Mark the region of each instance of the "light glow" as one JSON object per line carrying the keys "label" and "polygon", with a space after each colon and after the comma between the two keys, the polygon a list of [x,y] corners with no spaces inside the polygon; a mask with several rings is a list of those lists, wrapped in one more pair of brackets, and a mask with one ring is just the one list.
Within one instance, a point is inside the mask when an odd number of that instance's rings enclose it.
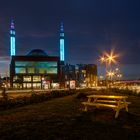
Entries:
{"label": "light glow", "polygon": [[60,61],[64,61],[64,39],[60,39]]}
{"label": "light glow", "polygon": [[109,70],[111,71],[107,71],[107,76],[111,78],[115,75],[114,71]]}
{"label": "light glow", "polygon": [[102,63],[106,61],[106,59],[103,55],[101,58],[100,56],[100,62]]}
{"label": "light glow", "polygon": [[11,24],[10,28],[11,26],[10,33],[10,54],[11,56],[15,56],[15,28],[13,20],[12,19]]}
{"label": "light glow", "polygon": [[115,63],[116,64],[117,63],[116,58],[118,58],[119,55],[118,54],[114,54],[114,53],[113,49],[110,53],[111,54],[105,53],[106,59],[107,62],[108,60],[108,64]]}
{"label": "light glow", "polygon": [[15,54],[15,37],[10,37],[10,41],[11,49],[11,56],[14,56]]}
{"label": "light glow", "polygon": [[64,41],[64,29],[63,22],[61,22],[60,31],[60,61],[65,61],[65,54]]}
{"label": "light glow", "polygon": [[113,63],[116,64],[117,63],[116,58],[120,57],[119,56],[118,54],[114,54],[114,52],[112,49],[110,53],[105,52],[102,57],[101,55],[100,58],[100,62],[103,63],[109,64]]}

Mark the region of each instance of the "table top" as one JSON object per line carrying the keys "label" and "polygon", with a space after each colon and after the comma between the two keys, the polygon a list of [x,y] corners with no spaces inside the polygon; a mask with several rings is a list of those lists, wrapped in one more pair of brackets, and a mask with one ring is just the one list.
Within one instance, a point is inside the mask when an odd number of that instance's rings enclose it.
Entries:
{"label": "table top", "polygon": [[116,99],[120,99],[129,98],[127,96],[123,96],[109,95],[90,95],[86,97],[91,98],[105,98]]}

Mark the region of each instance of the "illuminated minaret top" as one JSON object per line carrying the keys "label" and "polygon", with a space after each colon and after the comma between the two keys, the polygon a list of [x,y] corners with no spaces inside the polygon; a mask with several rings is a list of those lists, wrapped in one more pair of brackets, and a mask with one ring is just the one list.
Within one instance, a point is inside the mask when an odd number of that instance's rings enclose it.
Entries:
{"label": "illuminated minaret top", "polygon": [[12,19],[10,27],[10,55],[13,56],[15,55],[15,30],[14,21]]}
{"label": "illuminated minaret top", "polygon": [[63,22],[61,22],[60,31],[60,61],[64,63],[65,59],[65,54],[64,41],[64,29]]}

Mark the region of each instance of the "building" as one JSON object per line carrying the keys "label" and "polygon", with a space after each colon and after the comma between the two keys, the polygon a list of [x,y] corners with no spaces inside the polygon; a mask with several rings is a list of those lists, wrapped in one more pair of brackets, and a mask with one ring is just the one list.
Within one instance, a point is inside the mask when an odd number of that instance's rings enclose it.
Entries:
{"label": "building", "polygon": [[78,87],[90,87],[97,86],[97,65],[93,64],[78,64],[77,63],[75,72],[76,74],[76,82]]}
{"label": "building", "polygon": [[27,89],[46,89],[51,88],[55,85],[58,86],[60,79],[60,58],[56,56],[55,57],[49,56],[42,50],[38,49],[34,49],[36,50],[33,50],[26,55],[24,56],[13,56],[11,57],[10,72],[10,84],[12,88]]}
{"label": "building", "polygon": [[85,65],[86,75],[86,80],[85,78],[86,82],[86,83],[88,87],[97,86],[97,65],[93,64],[87,64]]}
{"label": "building", "polygon": [[62,74],[61,79],[63,87],[68,88],[70,88],[70,83],[73,81],[75,81],[75,65],[67,64],[63,65],[61,65],[62,71],[61,70]]}
{"label": "building", "polygon": [[67,64],[63,65],[62,69],[61,73],[62,72],[61,80],[62,80],[64,84],[63,85],[68,88],[72,87],[71,86],[71,83],[74,83],[73,86],[78,87],[92,87],[97,86],[97,66],[94,64],[78,64],[76,65]]}
{"label": "building", "polygon": [[97,86],[97,66],[93,64],[82,64],[76,65],[66,64],[65,55],[64,27],[63,22],[61,22],[59,38],[59,42],[60,54],[59,56],[48,56],[43,50],[37,49],[33,50],[26,55],[24,56],[20,56],[16,55],[15,40],[15,28],[13,20],[12,19],[10,30],[10,54],[11,58],[10,69],[10,84],[11,88],[28,89],[39,89],[60,88],[67,88],[65,87],[73,88],[78,87],[84,85],[87,87]]}

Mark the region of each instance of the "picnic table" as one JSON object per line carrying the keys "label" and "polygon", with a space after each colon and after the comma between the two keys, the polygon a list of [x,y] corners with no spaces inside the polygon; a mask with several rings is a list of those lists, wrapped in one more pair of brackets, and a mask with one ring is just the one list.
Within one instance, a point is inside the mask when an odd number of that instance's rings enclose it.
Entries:
{"label": "picnic table", "polygon": [[128,113],[128,104],[129,104],[131,103],[126,101],[126,98],[127,100],[128,96],[122,96],[106,95],[90,95],[86,97],[89,99],[85,102],[82,102],[82,103],[84,106],[84,111],[87,111],[88,110],[88,106],[95,106],[96,108],[105,107],[111,108],[116,111],[115,116],[115,118],[117,118],[119,114],[119,111],[124,108]]}

